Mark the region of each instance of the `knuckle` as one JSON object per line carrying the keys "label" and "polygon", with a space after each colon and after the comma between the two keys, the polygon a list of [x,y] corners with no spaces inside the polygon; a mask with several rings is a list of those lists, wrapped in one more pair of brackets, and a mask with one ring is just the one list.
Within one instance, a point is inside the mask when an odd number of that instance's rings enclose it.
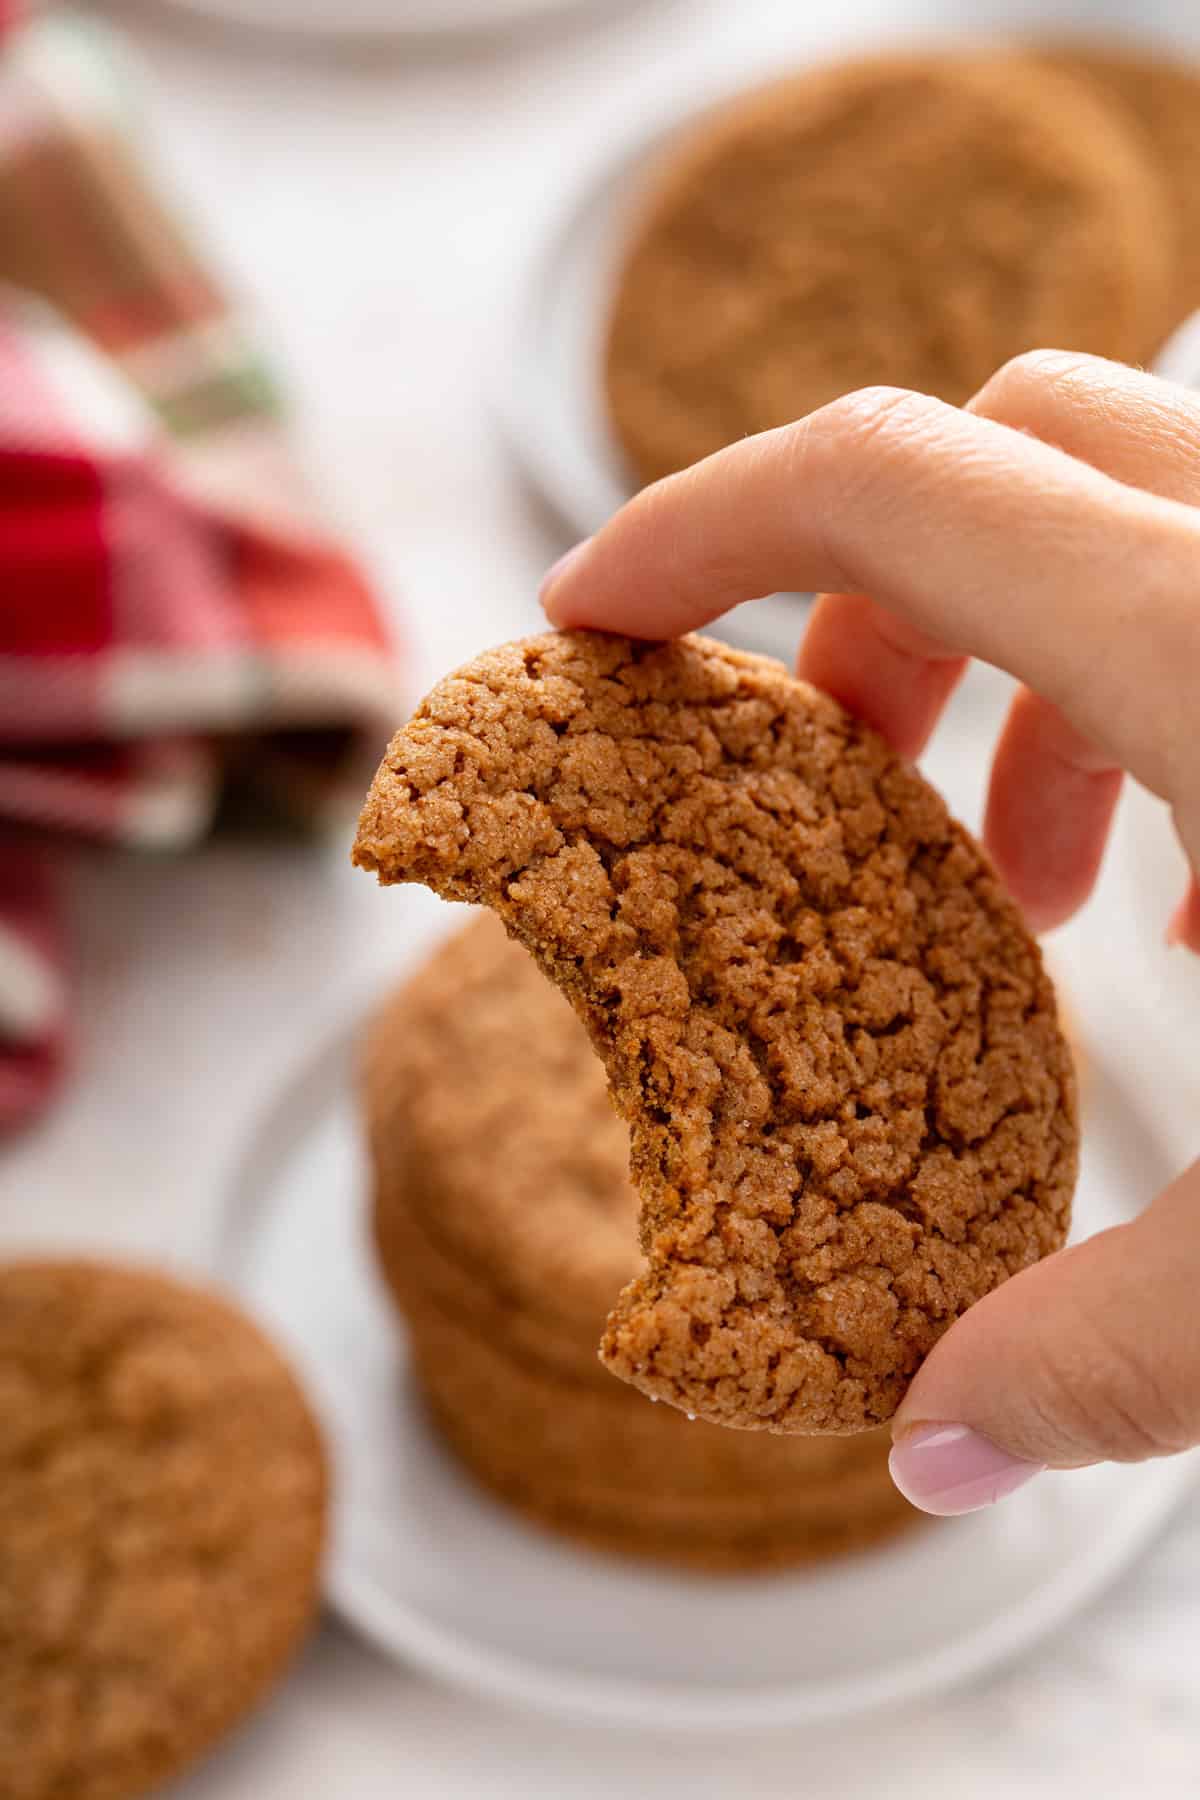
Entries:
{"label": "knuckle", "polygon": [[1006,361],[990,376],[971,403],[971,409],[1003,421],[1009,414],[1021,415],[1061,390],[1071,388],[1094,369],[1096,359],[1080,353],[1048,348],[1037,348],[1022,352]]}
{"label": "knuckle", "polygon": [[874,386],[848,392],[792,427],[786,427],[792,478],[798,491],[806,493],[831,561],[845,572],[844,587],[860,586],[852,567],[854,546],[871,518],[887,515],[898,503],[911,503],[930,472],[925,461],[951,408],[931,396],[900,388]]}
{"label": "knuckle", "polygon": [[896,442],[906,442],[913,433],[927,428],[931,416],[941,414],[944,404],[930,396],[903,388],[875,385],[850,391],[824,406],[802,423],[843,451],[877,445],[886,453]]}

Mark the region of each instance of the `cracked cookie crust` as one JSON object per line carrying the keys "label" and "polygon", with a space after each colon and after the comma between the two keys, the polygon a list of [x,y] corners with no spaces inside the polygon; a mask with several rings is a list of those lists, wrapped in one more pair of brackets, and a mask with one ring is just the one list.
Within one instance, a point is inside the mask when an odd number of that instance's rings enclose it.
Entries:
{"label": "cracked cookie crust", "polygon": [[602,1339],[601,1356],[613,1373],[685,1411],[730,1426],[796,1432],[859,1431],[889,1419],[926,1352],[966,1306],[1065,1240],[1078,1156],[1074,1077],[1039,951],[982,853],[930,786],[876,735],[777,664],[696,637],[658,646],[593,633],[548,634],[487,652],[440,684],[392,741],[364,807],[353,857],[385,882],[421,881],[448,899],[489,904],[570,1000],[588,1029],[629,1132],[647,1267],[620,1294]]}

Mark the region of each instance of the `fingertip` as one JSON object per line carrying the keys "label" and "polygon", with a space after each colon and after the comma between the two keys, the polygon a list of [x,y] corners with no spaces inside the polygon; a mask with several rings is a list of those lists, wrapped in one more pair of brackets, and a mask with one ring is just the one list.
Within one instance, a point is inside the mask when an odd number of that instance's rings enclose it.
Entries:
{"label": "fingertip", "polygon": [[1009,805],[1010,795],[1002,792],[997,799],[994,789],[986,813],[982,840],[1010,896],[1016,901],[1030,929],[1038,936],[1054,930],[1071,920],[1092,894],[1101,867],[1113,805],[1107,794],[1082,794],[1070,826],[1060,831],[1062,813],[1070,806],[1067,795],[1025,795],[1017,805]]}
{"label": "fingertip", "polygon": [[579,571],[591,540],[584,539],[559,557],[547,572],[540,583],[538,598],[550,624],[560,629],[575,621],[571,620],[571,603],[574,592],[574,577]]}
{"label": "fingertip", "polygon": [[1086,901],[1094,884],[1094,878],[1085,874],[1071,881],[1050,883],[1042,872],[1031,871],[1023,843],[1014,855],[989,827],[984,829],[983,842],[1011,899],[1015,901],[1029,930],[1039,937],[1055,931],[1070,921]]}
{"label": "fingertip", "polygon": [[1172,914],[1167,927],[1165,937],[1168,947],[1183,946],[1200,955],[1200,884],[1193,875],[1183,897]]}
{"label": "fingertip", "polygon": [[1026,690],[1020,690],[1014,699],[994,757],[983,831],[983,840],[1007,888],[1036,932],[1050,931],[1068,920],[1088,898],[1098,877],[1122,783],[1121,771],[1105,763],[1052,705]]}
{"label": "fingertip", "polygon": [[900,755],[912,759],[920,754],[967,664],[965,659],[893,617],[866,596],[848,594],[824,594],[816,601],[797,659],[797,675],[830,694],[849,712],[881,733]]}
{"label": "fingertip", "polygon": [[[550,569],[538,594],[550,623],[559,629],[588,628],[650,641],[671,639],[710,623],[746,595],[729,589],[727,576],[720,564],[704,557],[693,530],[682,537],[674,520],[681,511],[687,513],[692,471],[685,471],[641,490],[594,534],[577,545]],[[681,541],[689,545],[686,557],[681,552]]]}

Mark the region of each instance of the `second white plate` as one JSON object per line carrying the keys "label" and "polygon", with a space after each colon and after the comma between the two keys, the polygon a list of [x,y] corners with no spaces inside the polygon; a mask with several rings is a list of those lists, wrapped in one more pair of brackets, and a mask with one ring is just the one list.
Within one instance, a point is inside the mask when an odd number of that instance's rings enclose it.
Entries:
{"label": "second white plate", "polygon": [[[209,0],[157,0],[161,6],[209,24],[304,41],[329,42],[340,40],[394,41],[425,41],[500,33],[550,20],[559,13],[601,9],[606,0],[335,0]],[[611,10],[622,10],[634,0],[608,0]]]}
{"label": "second white plate", "polygon": [[[636,490],[609,421],[603,391],[603,347],[610,304],[631,222],[646,190],[648,172],[670,144],[728,96],[719,89],[698,97],[669,123],[635,133],[630,144],[593,170],[564,200],[524,268],[516,309],[512,354],[503,361],[504,385],[496,400],[502,428],[524,473],[564,526],[572,542],[593,534]],[[710,628],[717,636],[792,661],[801,633],[804,595],[772,595],[736,608]],[[1200,316],[1198,312],[1171,337],[1154,364],[1156,373],[1194,388],[1200,381]]]}
{"label": "second white plate", "polygon": [[[643,191],[647,167],[673,137],[712,103],[705,101],[668,126],[646,134],[584,182],[561,209],[526,268],[517,309],[513,351],[505,363],[505,386],[497,401],[503,429],[525,473],[575,540],[590,535],[633,493],[635,486],[609,424],[602,389],[603,337],[619,259],[632,213]],[[800,636],[802,597],[777,595],[735,609],[711,629],[719,636],[790,660]]]}

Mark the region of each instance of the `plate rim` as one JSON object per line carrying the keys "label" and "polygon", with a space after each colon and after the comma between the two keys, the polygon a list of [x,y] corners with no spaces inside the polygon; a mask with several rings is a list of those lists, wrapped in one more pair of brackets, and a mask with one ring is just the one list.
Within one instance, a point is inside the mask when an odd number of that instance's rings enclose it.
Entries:
{"label": "plate rim", "polygon": [[[629,1680],[556,1669],[520,1653],[481,1648],[470,1636],[432,1620],[414,1603],[381,1598],[335,1531],[324,1573],[327,1598],[346,1624],[392,1662],[407,1660],[469,1692],[569,1721],[671,1730],[737,1731],[832,1722],[956,1689],[1008,1663],[1059,1628],[1100,1594],[1149,1546],[1198,1481],[1199,1451],[1138,1465],[1140,1486],[1110,1528],[1023,1599],[958,1637],[854,1680],[779,1684],[723,1694],[682,1682]],[[213,1245],[213,1265],[220,1280],[245,1304],[249,1283],[241,1266],[270,1191],[260,1172],[280,1161],[275,1146],[316,1087],[336,1106],[344,1097],[364,1017],[361,1004],[340,1009],[317,1042],[295,1058],[253,1121],[230,1169]],[[1145,1116],[1139,1092],[1113,1073],[1106,1045],[1100,1058],[1139,1116]]]}
{"label": "plate rim", "polygon": [[[706,117],[771,78],[768,70],[753,67],[734,78],[703,76],[688,96],[651,85],[634,100],[631,126],[620,139],[603,144],[555,193],[541,227],[533,235],[517,265],[511,288],[512,301],[505,338],[508,353],[498,359],[504,377],[492,386],[491,413],[519,469],[560,524],[579,535],[590,535],[605,521],[577,502],[576,482],[562,479],[563,460],[554,447],[567,445],[570,461],[600,488],[604,474],[582,441],[555,428],[548,444],[545,412],[539,406],[541,364],[536,353],[538,316],[570,239],[610,190],[626,182],[638,167],[648,167],[681,135],[701,125]],[[1200,312],[1199,308],[1179,324],[1156,354],[1150,372],[1193,389],[1200,385]]]}
{"label": "plate rim", "polygon": [[[377,19],[339,16],[329,9],[318,15],[285,17],[255,17],[243,0],[135,0],[140,9],[179,17],[210,29],[233,30],[250,37],[312,45],[455,44],[473,39],[483,40],[552,24],[558,19],[598,12],[606,0],[504,0],[494,13],[481,17],[448,7],[442,0],[423,0],[424,14],[409,22],[385,17],[382,5]],[[617,9],[623,14],[640,0],[617,0]]]}
{"label": "plate rim", "polygon": [[[608,145],[554,195],[545,219],[519,262],[513,284],[513,303],[506,337],[511,354],[499,360],[505,377],[492,388],[492,412],[518,467],[561,524],[576,533],[592,533],[602,522],[574,505],[569,488],[560,478],[561,463],[546,442],[545,420],[533,396],[536,387],[526,377],[538,365],[532,351],[537,335],[537,322],[550,281],[571,235],[608,189],[669,144],[672,138],[720,101],[720,89],[714,95],[676,104],[670,119],[651,121],[637,114],[639,121],[618,145]],[[576,455],[586,454],[582,446],[574,445]],[[562,434],[555,432],[554,443],[562,443]]]}
{"label": "plate rim", "polygon": [[468,1691],[566,1721],[679,1731],[734,1732],[830,1723],[955,1691],[987,1672],[1000,1670],[1060,1628],[1095,1599],[1154,1541],[1196,1482],[1200,1450],[1141,1466],[1151,1479],[1140,1506],[1125,1509],[1124,1528],[1113,1532],[1026,1599],[964,1636],[857,1680],[783,1685],[725,1694],[680,1683],[615,1680],[600,1676],[563,1675],[545,1665],[454,1642],[454,1633],[428,1622],[407,1605],[382,1604],[336,1555],[332,1562],[326,1587],[343,1621],[392,1661],[398,1659],[391,1622],[401,1618],[425,1667]]}
{"label": "plate rim", "polygon": [[[676,89],[664,96],[661,81],[644,85],[629,105],[633,123],[618,142],[608,144],[550,198],[543,223],[526,246],[510,288],[510,307],[497,366],[504,374],[490,383],[486,404],[496,430],[517,469],[557,525],[564,545],[593,533],[638,490],[636,482],[611,489],[606,473],[579,434],[563,428],[564,420],[541,406],[545,366],[536,349],[544,300],[571,236],[610,188],[629,179],[636,168],[664,154],[672,142],[746,89],[746,74],[737,82],[727,76],[704,78],[685,100]],[[807,595],[767,594],[737,607],[705,628],[742,648],[790,661],[800,640]],[[589,504],[588,488],[605,495],[599,508]],[[750,84],[762,83],[767,72],[752,71]],[[617,458],[622,454],[614,437],[610,441]]]}

